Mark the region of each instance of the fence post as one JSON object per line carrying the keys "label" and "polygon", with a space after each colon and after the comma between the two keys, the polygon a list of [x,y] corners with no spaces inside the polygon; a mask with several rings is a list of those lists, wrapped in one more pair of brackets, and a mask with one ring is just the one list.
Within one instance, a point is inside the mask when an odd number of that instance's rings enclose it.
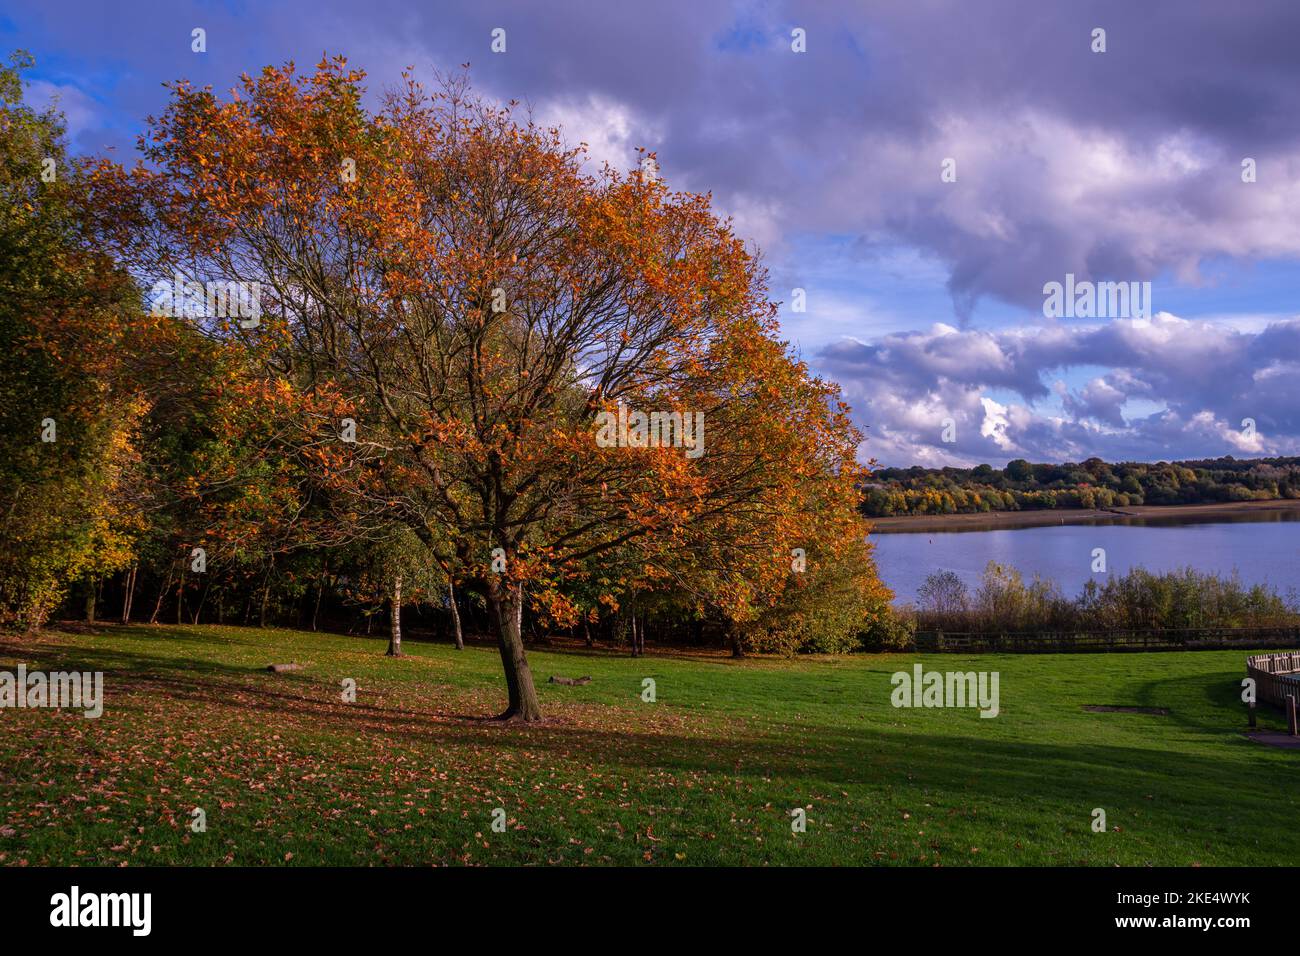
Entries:
{"label": "fence post", "polygon": [[1300,730],[1297,726],[1297,711],[1296,696],[1289,694],[1286,697],[1286,706],[1288,729],[1290,736],[1300,736]]}

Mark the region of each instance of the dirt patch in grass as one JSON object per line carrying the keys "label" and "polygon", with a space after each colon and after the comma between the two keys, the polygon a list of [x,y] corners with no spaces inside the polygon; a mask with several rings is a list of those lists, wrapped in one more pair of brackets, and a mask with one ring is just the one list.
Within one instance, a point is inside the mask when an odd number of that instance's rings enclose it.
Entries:
{"label": "dirt patch in grass", "polygon": [[1160,716],[1167,716],[1169,712],[1166,708],[1119,705],[1082,705],[1085,711],[1096,713],[1119,713],[1142,714]]}

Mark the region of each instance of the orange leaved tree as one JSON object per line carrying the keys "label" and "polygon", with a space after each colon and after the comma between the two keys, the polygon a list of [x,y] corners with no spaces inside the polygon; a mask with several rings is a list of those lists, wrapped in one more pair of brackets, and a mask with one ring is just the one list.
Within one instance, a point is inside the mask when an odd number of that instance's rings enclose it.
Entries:
{"label": "orange leaved tree", "polygon": [[654,587],[717,588],[716,604],[737,620],[785,586],[808,488],[835,481],[851,496],[856,441],[833,389],[813,381],[778,341],[761,267],[703,196],[672,192],[651,172],[587,174],[581,151],[565,148],[559,134],[471,98],[462,80],[428,91],[409,78],[372,112],[363,105],[362,75],[336,58],[304,77],[289,66],[245,78],[229,100],[180,82],[145,145],[150,169],[100,171],[103,196],[132,234],[129,252],[140,274],[259,283],[260,316],[255,323],[212,322],[210,333],[240,344],[270,383],[296,397],[278,433],[297,450],[349,517],[398,522],[438,549],[443,561],[486,597],[509,689],[505,719],[537,720],[541,714],[520,631],[525,595],[557,597],[568,575],[590,573],[594,561],[628,562],[625,575]]}

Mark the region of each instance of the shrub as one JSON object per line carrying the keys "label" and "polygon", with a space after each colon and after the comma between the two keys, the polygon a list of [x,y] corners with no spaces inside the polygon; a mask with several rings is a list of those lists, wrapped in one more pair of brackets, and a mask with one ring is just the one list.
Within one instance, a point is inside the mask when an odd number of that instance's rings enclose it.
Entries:
{"label": "shrub", "polygon": [[861,636],[862,647],[867,650],[876,651],[909,650],[915,646],[916,621],[915,616],[906,609],[896,609],[886,603],[872,611],[867,627]]}

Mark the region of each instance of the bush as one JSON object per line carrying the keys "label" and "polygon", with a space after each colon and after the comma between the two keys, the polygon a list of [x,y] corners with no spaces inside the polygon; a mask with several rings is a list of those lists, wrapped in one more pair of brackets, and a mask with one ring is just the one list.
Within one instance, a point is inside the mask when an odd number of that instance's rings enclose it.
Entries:
{"label": "bush", "polygon": [[863,649],[873,651],[909,650],[915,647],[916,617],[906,609],[898,610],[886,604],[873,611],[866,630],[860,635]]}
{"label": "bush", "polygon": [[990,561],[975,597],[969,599],[951,571],[931,575],[918,593],[923,603],[916,616],[919,629],[977,633],[1078,630],[1082,631],[1192,629],[1201,628],[1294,626],[1300,622],[1300,609],[1294,597],[1284,597],[1265,585],[1244,586],[1236,575],[1226,578],[1190,569],[1156,574],[1137,567],[1122,576],[1110,576],[1103,585],[1089,579],[1077,599],[1065,599],[1054,583],[1037,579],[1027,585],[1018,571]]}

